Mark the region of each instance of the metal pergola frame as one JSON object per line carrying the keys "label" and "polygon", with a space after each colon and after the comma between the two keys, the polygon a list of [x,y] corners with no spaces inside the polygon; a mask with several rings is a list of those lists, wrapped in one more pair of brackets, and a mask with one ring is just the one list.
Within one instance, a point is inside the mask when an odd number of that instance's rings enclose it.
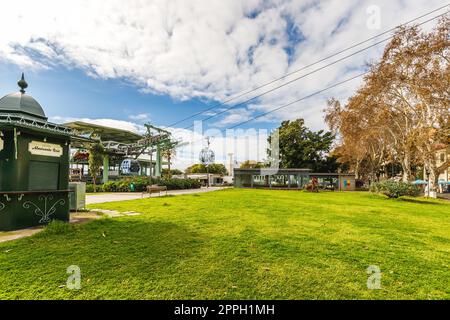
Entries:
{"label": "metal pergola frame", "polygon": [[[162,151],[175,148],[181,145],[181,141],[175,140],[171,137],[171,133],[168,131],[149,124],[145,124],[146,129],[146,133],[140,134],[128,131],[95,124],[87,123],[80,121],[64,124],[80,133],[81,135],[96,139],[101,142],[108,156],[104,158],[104,168],[109,168],[109,156],[129,157],[136,159],[145,154],[150,156],[150,162],[153,163],[153,154],[156,153],[155,166],[155,176],[161,176],[162,170]],[[108,181],[108,170],[104,170],[103,182]]]}
{"label": "metal pergola frame", "polygon": [[39,120],[35,118],[31,118],[23,115],[15,114],[0,114],[0,127],[16,127],[27,128],[35,130],[52,135],[62,135],[67,136],[73,143],[78,144],[91,143],[95,141],[92,138],[84,136],[84,135],[76,130],[60,125],[48,122],[44,120]]}

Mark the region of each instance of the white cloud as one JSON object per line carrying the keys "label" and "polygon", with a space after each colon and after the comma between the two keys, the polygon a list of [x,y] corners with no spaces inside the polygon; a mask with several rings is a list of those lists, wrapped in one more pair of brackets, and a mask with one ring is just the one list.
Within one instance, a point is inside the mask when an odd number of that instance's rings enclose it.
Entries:
{"label": "white cloud", "polygon": [[133,122],[121,120],[105,118],[98,119],[82,118],[73,118],[65,117],[55,116],[49,118],[49,121],[61,124],[67,123],[69,122],[80,121],[93,124],[109,127],[120,129],[136,133],[144,133],[146,129],[144,126]]}
{"label": "white cloud", "polygon": [[249,120],[252,116],[253,112],[250,110],[234,109],[232,109],[226,112],[224,117],[218,121],[212,123],[212,126],[216,126],[221,128]]}
{"label": "white cloud", "polygon": [[149,120],[150,119],[150,115],[146,113],[140,113],[142,114],[130,115],[129,114],[129,118],[132,120],[139,121]]}
{"label": "white cloud", "polygon": [[[57,64],[79,68],[92,76],[103,78],[123,78],[134,83],[143,91],[169,95],[177,99],[204,98],[224,101],[227,96],[250,89],[308,64],[442,5],[442,0],[416,0],[412,3],[399,0],[379,0],[375,2],[381,9],[381,30],[370,30],[366,27],[368,7],[375,3],[371,0],[328,1],[302,0],[128,0],[125,5],[123,0],[74,0],[70,1],[50,0],[24,0],[19,3],[11,0],[2,0],[2,9],[5,13],[0,20],[0,59],[17,64],[24,68],[50,68]],[[379,57],[382,46],[370,50],[262,98],[253,109],[240,112],[246,117],[254,110],[265,111],[311,93],[322,87],[341,80],[354,73],[350,68],[361,66],[368,60]],[[312,127],[323,127],[322,112],[326,96],[321,96],[275,113],[276,120],[304,116]],[[356,81],[340,89],[331,91],[328,95],[348,96],[360,82]],[[239,112],[234,111],[217,123],[223,125],[238,121]],[[302,42],[291,43],[287,31],[296,30],[304,38]],[[130,120],[140,120],[141,114]],[[291,57],[285,51],[290,47]]]}

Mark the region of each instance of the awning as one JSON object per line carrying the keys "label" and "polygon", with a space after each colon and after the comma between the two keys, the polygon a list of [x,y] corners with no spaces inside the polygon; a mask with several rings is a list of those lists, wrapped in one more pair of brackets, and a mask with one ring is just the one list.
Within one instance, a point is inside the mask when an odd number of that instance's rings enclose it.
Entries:
{"label": "awning", "polygon": [[43,120],[32,118],[23,115],[15,114],[0,114],[0,128],[12,128],[16,127],[25,130],[29,129],[30,130],[40,132],[47,135],[59,137],[63,136],[68,138],[72,144],[77,144],[82,145],[91,143],[96,141],[85,136],[74,130],[63,125],[53,123]]}
{"label": "awning", "polygon": [[112,141],[117,143],[130,144],[135,143],[144,138],[142,135],[130,131],[94,124],[88,123],[80,121],[74,121],[76,122],[65,123],[64,126],[75,130],[85,135],[91,136],[95,136],[99,137],[102,142],[107,142]]}

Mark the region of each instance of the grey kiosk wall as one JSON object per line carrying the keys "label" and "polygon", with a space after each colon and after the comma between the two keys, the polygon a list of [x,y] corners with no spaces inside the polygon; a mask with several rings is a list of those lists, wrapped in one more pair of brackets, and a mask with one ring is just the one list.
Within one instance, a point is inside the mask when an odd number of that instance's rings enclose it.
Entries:
{"label": "grey kiosk wall", "polygon": [[0,99],[0,231],[13,230],[46,224],[55,219],[65,221],[69,221],[69,190],[68,186],[69,164],[69,145],[74,132],[70,129],[48,122],[43,109],[35,99],[24,92],[27,85],[22,74],[22,78],[18,83],[21,89],[19,93],[10,94]]}

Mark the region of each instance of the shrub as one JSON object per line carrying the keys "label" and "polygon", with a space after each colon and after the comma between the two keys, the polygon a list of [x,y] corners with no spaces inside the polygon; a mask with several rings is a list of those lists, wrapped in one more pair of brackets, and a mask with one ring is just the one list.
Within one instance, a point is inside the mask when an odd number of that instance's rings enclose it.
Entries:
{"label": "shrub", "polygon": [[114,192],[118,191],[116,189],[117,187],[115,182],[113,181],[109,181],[105,183],[104,183],[101,188],[101,191],[106,192]]}
{"label": "shrub", "polygon": [[155,184],[155,185],[166,186],[168,190],[193,189],[202,187],[200,181],[191,179],[175,179],[159,178],[137,177],[130,177],[121,180],[115,181],[110,181],[106,183],[102,186],[102,191],[107,192],[131,192],[131,184],[135,185],[134,186],[134,192],[141,192],[145,191],[147,186]]}
{"label": "shrub", "polygon": [[370,191],[374,193],[378,193],[383,194],[391,198],[398,198],[402,196],[410,196],[415,197],[419,195],[420,189],[416,186],[409,183],[399,182],[388,180],[385,181],[374,183],[370,186]]}
{"label": "shrub", "polygon": [[[93,184],[86,184],[86,193],[93,193],[94,191],[94,189]],[[100,191],[102,190],[99,188],[97,188],[97,192]]]}

